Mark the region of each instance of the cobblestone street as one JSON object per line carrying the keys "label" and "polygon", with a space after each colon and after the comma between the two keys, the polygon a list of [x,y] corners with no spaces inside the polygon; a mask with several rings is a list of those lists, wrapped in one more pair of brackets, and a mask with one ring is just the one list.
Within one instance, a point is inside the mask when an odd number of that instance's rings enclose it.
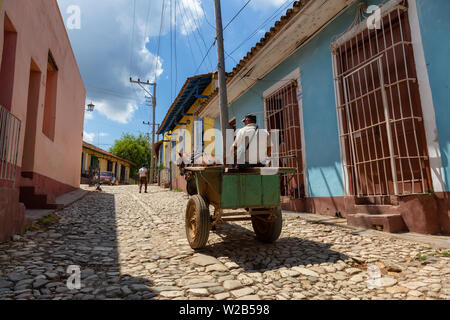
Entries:
{"label": "cobblestone street", "polygon": [[[46,228],[30,231],[12,241],[0,245],[0,299],[213,299],[217,300],[240,299],[450,299],[450,259],[448,250],[437,250],[428,245],[385,236],[361,234],[351,229],[308,221],[294,215],[284,215],[282,236],[275,244],[265,245],[256,241],[250,222],[222,225],[212,232],[206,249],[196,252],[189,247],[186,238],[184,224],[185,207],[188,199],[186,195],[151,186],[148,194],[138,194],[136,185],[119,187],[103,187],[103,193],[92,192],[83,199],[57,213],[60,221],[54,221]],[[68,265],[80,265],[81,273],[81,290],[69,290],[66,285]],[[381,272],[381,278],[373,289],[367,281],[369,272],[377,266]]]}

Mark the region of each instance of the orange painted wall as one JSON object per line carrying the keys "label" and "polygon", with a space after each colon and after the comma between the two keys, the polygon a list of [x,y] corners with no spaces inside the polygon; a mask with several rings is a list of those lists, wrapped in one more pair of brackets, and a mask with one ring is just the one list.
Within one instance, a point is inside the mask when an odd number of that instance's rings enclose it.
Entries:
{"label": "orange painted wall", "polygon": [[[4,18],[6,13],[17,32],[16,60],[12,104],[11,112],[22,120],[22,126],[18,159],[18,166],[21,168],[27,115],[28,87],[29,83],[31,59],[35,62],[41,73],[38,107],[37,112],[34,166],[32,171],[70,186],[78,187],[80,182],[82,139],[86,91],[82,79],[64,24],[58,5],[56,0],[1,0],[2,4],[0,11],[0,65],[2,57],[4,30]],[[44,110],[48,55],[50,49],[58,68],[58,77],[56,101],[56,120],[54,141],[50,140],[43,132]],[[27,167],[23,170],[29,171]]]}

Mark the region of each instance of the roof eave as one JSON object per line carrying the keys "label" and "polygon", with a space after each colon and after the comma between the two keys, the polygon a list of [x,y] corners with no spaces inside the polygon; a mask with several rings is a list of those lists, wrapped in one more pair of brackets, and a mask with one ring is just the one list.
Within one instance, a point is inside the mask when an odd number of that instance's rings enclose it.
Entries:
{"label": "roof eave", "polygon": [[169,109],[166,114],[166,115],[157,132],[158,135],[166,132],[168,131],[162,132],[169,117],[175,107],[181,98],[184,93],[190,82],[196,79],[209,76],[213,76],[213,73],[207,73],[205,74],[198,75],[191,77],[187,78],[187,79],[179,93]]}

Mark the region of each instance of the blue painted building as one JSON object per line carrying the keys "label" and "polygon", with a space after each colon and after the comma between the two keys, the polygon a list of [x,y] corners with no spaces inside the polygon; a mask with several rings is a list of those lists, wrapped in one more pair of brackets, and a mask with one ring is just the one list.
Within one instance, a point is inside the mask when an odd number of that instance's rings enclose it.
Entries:
{"label": "blue painted building", "polygon": [[[228,76],[229,119],[236,119],[237,129],[244,125],[239,121],[248,113],[256,113],[260,128],[281,130],[281,166],[297,167],[297,174],[283,186],[283,209],[345,216],[351,224],[393,232],[410,231],[425,233],[450,233],[450,163],[450,89],[450,43],[447,38],[450,31],[450,0],[402,0],[380,1],[310,0],[296,2],[293,7],[238,64]],[[215,118],[215,128],[220,129],[218,94],[211,96],[199,115]],[[220,156],[220,147],[216,146],[216,155]]]}

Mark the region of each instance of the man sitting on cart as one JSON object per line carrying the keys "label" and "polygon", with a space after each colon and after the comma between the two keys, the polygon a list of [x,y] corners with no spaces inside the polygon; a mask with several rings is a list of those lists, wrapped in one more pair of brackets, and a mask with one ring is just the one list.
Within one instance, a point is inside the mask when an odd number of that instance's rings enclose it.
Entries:
{"label": "man sitting on cart", "polygon": [[258,128],[257,122],[257,118],[255,114],[247,114],[243,120],[245,126],[237,132],[235,140],[231,148],[231,154],[235,153],[233,148],[237,147],[237,168],[242,169],[260,167],[265,167],[267,163],[267,150],[261,150],[268,147],[267,141],[269,136],[268,130]]}

